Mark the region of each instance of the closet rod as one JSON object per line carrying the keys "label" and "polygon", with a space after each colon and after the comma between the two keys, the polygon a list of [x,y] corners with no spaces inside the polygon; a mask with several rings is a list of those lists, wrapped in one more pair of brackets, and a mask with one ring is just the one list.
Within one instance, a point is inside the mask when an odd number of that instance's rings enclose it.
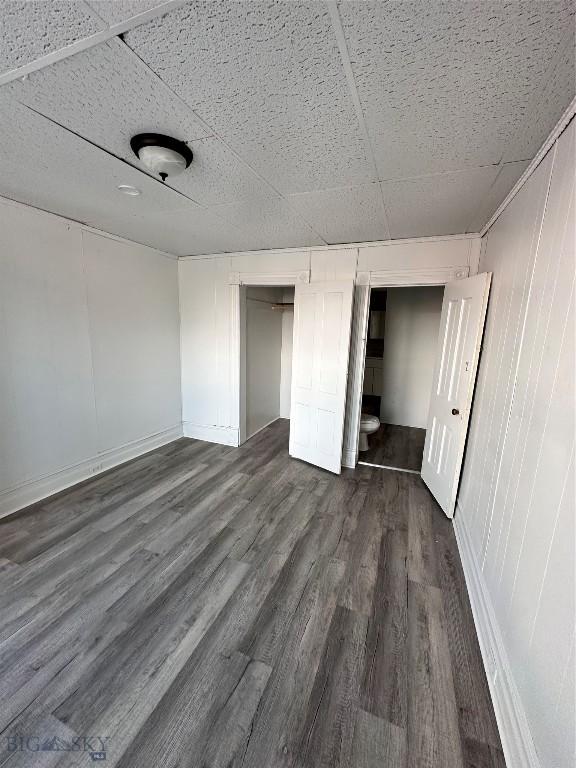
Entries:
{"label": "closet rod", "polygon": [[270,305],[273,309],[277,309],[281,310],[295,306],[293,302],[275,302],[268,300],[251,297],[247,297],[247,300],[256,302],[263,303]]}

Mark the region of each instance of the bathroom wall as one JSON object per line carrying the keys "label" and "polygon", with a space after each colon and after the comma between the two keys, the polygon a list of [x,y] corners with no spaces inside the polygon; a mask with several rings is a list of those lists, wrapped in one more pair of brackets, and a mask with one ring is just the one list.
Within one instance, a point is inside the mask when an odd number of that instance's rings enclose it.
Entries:
{"label": "bathroom wall", "polygon": [[444,289],[443,287],[389,288],[387,294],[385,320],[382,392],[380,418],[382,422],[413,427],[426,428]]}

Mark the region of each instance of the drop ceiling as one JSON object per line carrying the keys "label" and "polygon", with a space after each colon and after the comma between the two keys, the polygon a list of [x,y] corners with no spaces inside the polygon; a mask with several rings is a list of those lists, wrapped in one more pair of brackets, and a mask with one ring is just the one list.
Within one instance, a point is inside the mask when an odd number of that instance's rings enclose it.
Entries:
{"label": "drop ceiling", "polygon": [[[512,2],[413,0],[351,2],[227,0],[70,0],[3,0],[0,22],[0,194],[178,255],[199,254],[478,232],[512,187],[574,96],[574,3],[570,0]],[[187,172],[164,185],[144,171],[129,149],[130,136],[147,131],[166,133],[190,143],[195,159]],[[143,195],[128,198],[117,191],[118,184],[137,185]]]}

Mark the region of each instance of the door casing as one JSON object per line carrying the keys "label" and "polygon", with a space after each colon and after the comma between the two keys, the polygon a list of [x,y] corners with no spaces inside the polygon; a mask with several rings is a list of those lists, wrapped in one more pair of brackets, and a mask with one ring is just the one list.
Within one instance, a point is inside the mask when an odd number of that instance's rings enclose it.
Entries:
{"label": "door casing", "polygon": [[426,269],[382,270],[367,272],[358,272],[356,276],[350,345],[349,375],[344,432],[342,459],[343,466],[354,469],[358,461],[358,448],[360,425],[362,394],[369,314],[370,292],[372,288],[443,286],[450,282],[469,277],[469,267],[458,266]]}

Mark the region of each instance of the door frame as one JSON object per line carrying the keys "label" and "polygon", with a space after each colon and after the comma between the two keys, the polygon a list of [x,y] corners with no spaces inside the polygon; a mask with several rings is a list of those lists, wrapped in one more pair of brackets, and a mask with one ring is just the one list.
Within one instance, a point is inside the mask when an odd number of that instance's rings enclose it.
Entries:
{"label": "door frame", "polygon": [[[368,318],[370,290],[377,287],[404,287],[437,286],[470,276],[470,267],[456,266],[427,268],[361,271],[356,272],[351,327],[349,367],[343,438],[342,466],[355,469],[358,459],[358,446]],[[310,270],[275,272],[231,271],[228,278],[229,297],[230,349],[229,381],[231,426],[233,434],[230,444],[239,447],[246,439],[245,411],[242,405],[243,386],[242,379],[246,372],[242,370],[242,346],[243,342],[241,330],[245,310],[243,306],[241,288],[248,286],[271,286],[275,287],[290,286],[310,282]]]}
{"label": "door frame", "polygon": [[230,368],[229,372],[230,386],[230,410],[232,427],[235,432],[234,446],[241,446],[246,440],[245,383],[245,335],[242,331],[245,321],[245,293],[242,289],[248,286],[253,287],[285,287],[310,282],[310,270],[299,270],[291,272],[260,272],[242,271],[230,272],[228,281],[229,289],[230,351]]}
{"label": "door frame", "polygon": [[452,281],[469,277],[470,267],[434,267],[426,269],[380,270],[356,272],[350,346],[350,358],[342,457],[342,465],[353,470],[357,465],[359,454],[358,448],[363,384],[369,314],[370,294],[372,288],[441,286]]}

